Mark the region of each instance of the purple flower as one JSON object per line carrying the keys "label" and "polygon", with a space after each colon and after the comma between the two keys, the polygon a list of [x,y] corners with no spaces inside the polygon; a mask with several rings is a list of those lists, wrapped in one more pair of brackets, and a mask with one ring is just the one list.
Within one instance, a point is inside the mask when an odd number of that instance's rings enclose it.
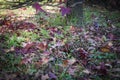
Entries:
{"label": "purple flower", "polygon": [[63,16],[67,16],[65,15],[70,14],[70,8],[62,7],[60,7],[60,11],[62,15]]}
{"label": "purple flower", "polygon": [[36,9],[36,13],[41,12],[45,12],[41,7],[41,5],[37,2],[33,4],[32,7]]}

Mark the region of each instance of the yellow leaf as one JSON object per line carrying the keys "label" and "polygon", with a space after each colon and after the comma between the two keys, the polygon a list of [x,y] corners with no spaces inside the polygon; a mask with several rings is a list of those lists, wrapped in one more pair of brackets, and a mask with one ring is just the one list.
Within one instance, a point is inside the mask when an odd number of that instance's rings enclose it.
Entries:
{"label": "yellow leaf", "polygon": [[106,47],[102,47],[100,50],[103,52],[110,52],[110,49]]}

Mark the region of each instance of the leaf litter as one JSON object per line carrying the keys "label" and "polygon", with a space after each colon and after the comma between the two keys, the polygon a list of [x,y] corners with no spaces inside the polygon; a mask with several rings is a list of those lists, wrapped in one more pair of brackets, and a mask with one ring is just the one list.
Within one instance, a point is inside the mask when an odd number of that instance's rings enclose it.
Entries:
{"label": "leaf litter", "polygon": [[[19,31],[26,30],[28,31],[26,32],[32,32],[36,34],[41,38],[41,37],[44,39],[33,41],[27,42],[23,41],[21,46],[14,46],[10,47],[15,49],[11,51],[14,52],[18,55],[22,55],[22,59],[19,65],[23,65],[27,66],[26,70],[22,72],[25,73],[29,74],[29,76],[33,76],[34,79],[36,79],[36,75],[34,74],[30,75],[27,71],[28,69],[35,70],[30,68],[31,64],[36,69],[35,73],[37,74],[37,78],[44,80],[51,79],[57,80],[57,79],[61,78],[65,75],[69,74],[74,79],[84,80],[88,80],[93,79],[95,75],[98,76],[103,76],[107,75],[109,76],[116,77],[112,71],[116,71],[111,69],[116,67],[114,63],[120,64],[118,58],[114,58],[118,61],[115,61],[111,59],[105,60],[106,56],[101,57],[99,54],[103,55],[108,53],[109,54],[115,54],[119,56],[120,48],[116,40],[118,41],[120,37],[117,33],[113,33],[116,31],[120,31],[115,28],[111,27],[107,28],[98,27],[98,26],[95,22],[95,24],[91,26],[91,25],[86,26],[86,28],[78,28],[74,26],[69,26],[68,29],[64,29],[65,27],[66,26],[61,26],[53,27],[47,26],[42,29],[41,27],[40,31],[37,26],[33,23],[25,22],[14,22],[18,20],[12,20],[11,16],[8,20],[8,18],[4,18],[4,19],[0,21],[2,24],[0,28],[0,37],[1,37],[2,34],[3,36],[7,33],[11,34],[19,34],[16,36],[22,36]],[[5,77],[5,79],[14,79],[18,78],[22,80],[24,79],[29,80],[30,77],[24,75],[20,72],[18,72],[19,74],[11,73],[12,77]],[[32,6],[36,9],[36,12],[40,11],[44,12],[41,7],[37,3]],[[91,55],[97,53],[98,58],[91,58]],[[63,12],[65,8],[61,8],[63,9],[62,15],[64,16],[65,14],[69,13],[69,9],[67,12]],[[3,38],[0,38],[0,45],[2,43]],[[59,35],[63,35],[63,38],[58,38]],[[10,74],[2,72],[1,73],[2,74],[6,74],[7,76]],[[0,47],[3,51],[6,49]],[[10,51],[12,50],[8,50],[7,53],[12,52]],[[103,61],[99,61],[99,59],[103,59]],[[81,74],[84,74],[81,76],[77,76]],[[42,35],[38,34],[40,33],[44,35]],[[47,35],[47,38],[44,36]],[[85,75],[86,76],[88,77],[86,79]],[[96,59],[98,59],[98,63],[97,61]],[[22,76],[18,75],[21,74]],[[34,30],[37,29],[37,31]],[[97,25],[97,30],[96,28]],[[45,32],[48,31],[47,33]],[[61,71],[58,70],[60,69]],[[40,71],[39,73],[37,72]]]}

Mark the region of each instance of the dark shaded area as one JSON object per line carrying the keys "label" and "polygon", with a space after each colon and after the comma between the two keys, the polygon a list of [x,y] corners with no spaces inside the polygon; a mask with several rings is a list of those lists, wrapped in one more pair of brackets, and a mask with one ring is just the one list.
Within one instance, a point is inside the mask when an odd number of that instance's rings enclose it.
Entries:
{"label": "dark shaded area", "polygon": [[[71,14],[68,17],[74,16],[74,18],[77,20],[76,26],[82,26],[82,23],[83,23],[83,2],[84,0],[67,0],[66,5],[67,7],[71,8]],[[73,17],[72,18],[73,18]]]}
{"label": "dark shaded area", "polygon": [[120,11],[120,0],[67,0],[66,2],[66,6],[70,8],[71,8],[71,13],[68,17],[68,20],[72,18],[74,18],[70,16],[74,16],[74,17],[77,21],[76,26],[82,26],[83,22],[84,24],[83,19],[83,5],[84,3],[92,6],[97,5],[101,7],[105,8],[110,11],[117,11],[115,10]]}
{"label": "dark shaded area", "polygon": [[93,5],[98,5],[102,7],[104,7],[109,10],[119,10],[120,12],[120,0],[85,0],[86,3],[92,6]]}

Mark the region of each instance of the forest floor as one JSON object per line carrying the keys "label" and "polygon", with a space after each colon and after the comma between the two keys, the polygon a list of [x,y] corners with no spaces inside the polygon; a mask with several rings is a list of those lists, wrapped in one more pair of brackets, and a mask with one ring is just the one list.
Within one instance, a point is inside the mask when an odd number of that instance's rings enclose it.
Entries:
{"label": "forest floor", "polygon": [[84,23],[83,27],[78,27],[74,26],[76,20],[70,20],[69,25],[66,21],[66,17],[61,16],[60,10],[60,6],[64,6],[64,4],[59,5],[59,4],[42,5],[42,9],[47,13],[38,13],[37,15],[35,9],[31,6],[23,7],[16,9],[11,10],[9,9],[1,9],[0,18],[0,80],[114,80],[119,80],[120,78],[120,26],[119,19],[120,16],[118,11],[110,12],[97,6],[96,8],[84,5],[84,19],[85,23]]}

